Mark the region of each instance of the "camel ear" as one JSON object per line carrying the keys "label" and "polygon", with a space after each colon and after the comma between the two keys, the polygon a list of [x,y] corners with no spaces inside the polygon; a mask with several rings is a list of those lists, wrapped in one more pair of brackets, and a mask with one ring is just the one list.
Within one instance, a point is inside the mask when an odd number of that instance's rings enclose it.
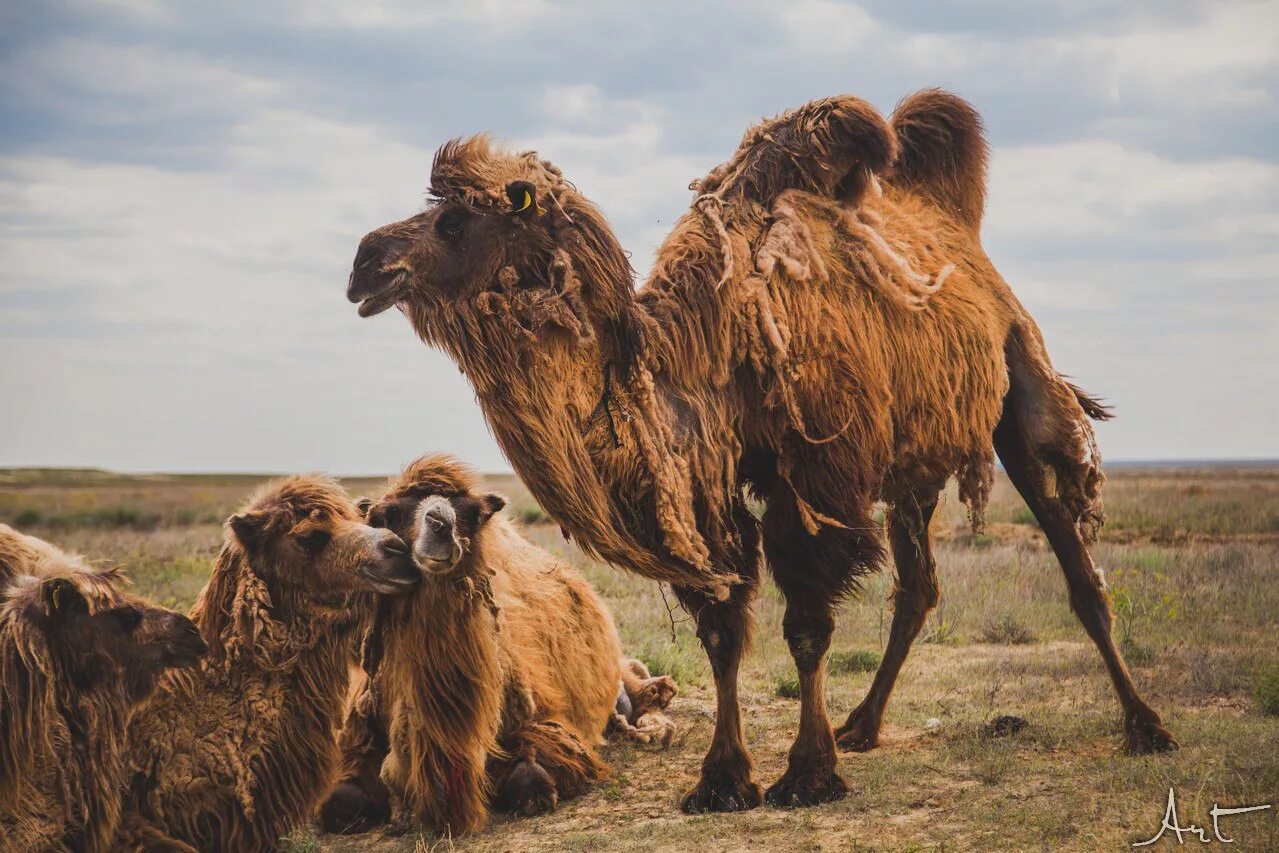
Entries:
{"label": "camel ear", "polygon": [[70,581],[64,578],[54,578],[41,583],[40,598],[45,616],[52,622],[64,620],[74,615],[88,612],[87,601],[77,587]]}
{"label": "camel ear", "polygon": [[259,544],[267,527],[270,518],[268,513],[261,511],[248,511],[231,516],[228,520],[228,524],[236,537],[245,548],[252,548]]}
{"label": "camel ear", "polygon": [[480,514],[479,521],[482,523],[505,507],[508,503],[505,497],[495,493],[484,494],[480,499]]}
{"label": "camel ear", "polygon": [[367,520],[369,511],[375,502],[369,497],[361,497],[356,500],[356,507],[359,514],[362,519]]}
{"label": "camel ear", "polygon": [[524,180],[518,180],[510,183],[506,188],[506,194],[511,204],[510,213],[517,216],[525,216],[542,215],[546,212],[539,204],[535,185],[531,182]]}
{"label": "camel ear", "polygon": [[793,189],[825,195],[851,207],[857,204],[870,184],[871,174],[887,172],[897,158],[897,138],[886,120],[869,103],[852,96],[839,96],[810,102],[775,119],[757,125],[748,131],[732,160],[713,171],[701,185],[702,192],[721,191],[721,197],[745,196],[769,208],[782,192]]}

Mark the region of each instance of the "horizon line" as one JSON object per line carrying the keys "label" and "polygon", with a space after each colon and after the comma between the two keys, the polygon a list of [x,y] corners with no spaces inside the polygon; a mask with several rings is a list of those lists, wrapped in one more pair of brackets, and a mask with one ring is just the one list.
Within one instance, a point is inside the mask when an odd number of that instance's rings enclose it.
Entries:
{"label": "horizon line", "polygon": [[[32,472],[36,471],[97,473],[128,476],[193,476],[276,477],[299,473],[323,473],[343,479],[372,479],[393,476],[396,472],[367,473],[340,473],[329,471],[274,471],[187,469],[119,469],[88,465],[38,465],[0,465],[0,473]],[[1178,458],[1123,458],[1103,461],[1102,468],[1175,468],[1186,469],[1198,467],[1249,467],[1254,468],[1279,467],[1279,457],[1182,457]],[[488,476],[494,475],[515,476],[513,469],[480,470],[481,475]],[[1003,470],[997,459],[996,467]]]}

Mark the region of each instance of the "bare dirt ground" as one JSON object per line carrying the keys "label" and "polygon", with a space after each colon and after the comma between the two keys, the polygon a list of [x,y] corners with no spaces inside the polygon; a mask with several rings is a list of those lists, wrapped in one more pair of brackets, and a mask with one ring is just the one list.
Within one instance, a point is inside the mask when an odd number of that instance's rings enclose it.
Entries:
{"label": "bare dirt ground", "polygon": [[[1134,758],[1120,753],[1119,713],[1100,659],[1069,611],[1062,577],[1032,518],[1004,481],[996,490],[985,535],[967,533],[961,506],[950,496],[934,522],[943,599],[917,643],[892,700],[882,748],[841,758],[840,770],[853,790],[842,802],[804,810],[759,809],[738,815],[685,816],[677,810],[679,796],[694,780],[712,728],[713,693],[705,660],[684,614],[669,611],[658,587],[582,558],[511,477],[492,478],[534,540],[578,564],[612,606],[628,651],[676,678],[682,689],[671,710],[681,729],[671,751],[655,753],[617,744],[604,748],[614,774],[609,782],[546,817],[496,821],[485,832],[460,840],[419,833],[341,838],[302,832],[283,843],[292,850],[375,851],[673,850],[1120,850],[1158,833],[1172,787],[1182,826],[1201,825],[1214,845],[1211,808],[1271,804],[1268,810],[1221,818],[1220,832],[1234,850],[1279,850],[1279,678],[1270,697],[1265,676],[1279,670],[1279,467],[1232,469],[1114,469],[1107,490],[1108,525],[1095,554],[1109,577],[1119,636],[1140,685],[1183,745],[1179,754]],[[261,477],[125,476],[89,471],[0,471],[0,519],[92,557],[125,562],[140,592],[171,606],[188,607],[204,582],[227,515]],[[761,784],[780,776],[797,720],[798,703],[786,696],[794,671],[780,634],[781,600],[768,585],[759,598],[757,638],[743,671],[744,717]],[[831,718],[840,722],[863,695],[888,632],[891,567],[843,607],[833,649],[842,655],[828,685]],[[982,726],[1005,713],[1027,719],[1027,728],[1007,737],[989,738]],[[352,493],[375,492],[379,479],[348,480]],[[1168,832],[1148,850],[1178,846]],[[1204,846],[1197,836],[1183,835],[1186,845]]]}

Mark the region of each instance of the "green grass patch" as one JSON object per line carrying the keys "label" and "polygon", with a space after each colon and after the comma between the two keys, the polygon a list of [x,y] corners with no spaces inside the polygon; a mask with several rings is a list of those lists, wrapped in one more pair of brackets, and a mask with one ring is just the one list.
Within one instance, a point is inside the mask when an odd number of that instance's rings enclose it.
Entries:
{"label": "green grass patch", "polygon": [[793,676],[784,676],[778,678],[775,682],[774,689],[774,693],[778,698],[794,699],[798,699],[800,695],[800,687],[798,679]]}
{"label": "green grass patch", "polygon": [[1261,708],[1266,714],[1279,716],[1279,667],[1273,667],[1262,672],[1257,679],[1254,689],[1254,696]]}
{"label": "green grass patch", "polygon": [[876,670],[880,664],[882,657],[879,653],[864,649],[856,649],[848,651],[839,651],[831,653],[828,665],[828,671],[833,674],[844,674],[868,672]]}

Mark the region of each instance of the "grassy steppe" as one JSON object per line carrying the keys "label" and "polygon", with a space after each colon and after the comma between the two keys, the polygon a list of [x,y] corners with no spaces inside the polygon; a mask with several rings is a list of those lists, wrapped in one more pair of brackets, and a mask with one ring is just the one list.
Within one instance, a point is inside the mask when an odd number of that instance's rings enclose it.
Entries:
{"label": "grassy steppe", "polygon": [[[1108,574],[1122,640],[1139,683],[1184,745],[1181,753],[1136,759],[1118,753],[1120,715],[1099,658],[1069,610],[1060,571],[1026,508],[1002,478],[993,496],[986,534],[968,534],[962,506],[949,494],[933,523],[943,595],[901,676],[880,750],[840,760],[852,794],[839,803],[801,811],[758,810],[744,814],[686,817],[675,809],[681,791],[693,782],[711,731],[713,693],[707,665],[685,614],[670,612],[658,586],[583,558],[512,477],[490,477],[532,539],[576,564],[612,605],[627,650],[681,683],[673,712],[681,728],[674,750],[660,754],[608,746],[614,776],[609,783],[551,815],[530,820],[501,820],[480,836],[458,840],[419,836],[336,838],[302,833],[290,842],[296,849],[355,850],[829,850],[1118,850],[1156,833],[1171,786],[1175,788],[1182,822],[1211,826],[1211,807],[1274,803],[1272,810],[1223,819],[1223,835],[1235,837],[1234,850],[1279,850],[1279,695],[1279,613],[1279,468],[1114,469],[1105,494],[1109,521],[1095,555]],[[95,471],[0,470],[0,519],[76,552],[126,564],[138,591],[168,606],[187,608],[203,584],[222,535],[220,523],[263,477],[243,475],[129,476]],[[782,600],[767,583],[760,596],[755,646],[743,668],[744,717],[760,781],[767,785],[781,774],[799,710],[792,697],[793,668],[780,633]],[[832,719],[840,722],[867,689],[890,622],[891,569],[872,578],[840,614],[828,696]],[[1002,713],[1024,717],[1030,725],[1010,738],[984,736],[983,724]],[[380,477],[345,481],[352,494],[376,493]],[[1151,850],[1176,846],[1169,834]]]}

